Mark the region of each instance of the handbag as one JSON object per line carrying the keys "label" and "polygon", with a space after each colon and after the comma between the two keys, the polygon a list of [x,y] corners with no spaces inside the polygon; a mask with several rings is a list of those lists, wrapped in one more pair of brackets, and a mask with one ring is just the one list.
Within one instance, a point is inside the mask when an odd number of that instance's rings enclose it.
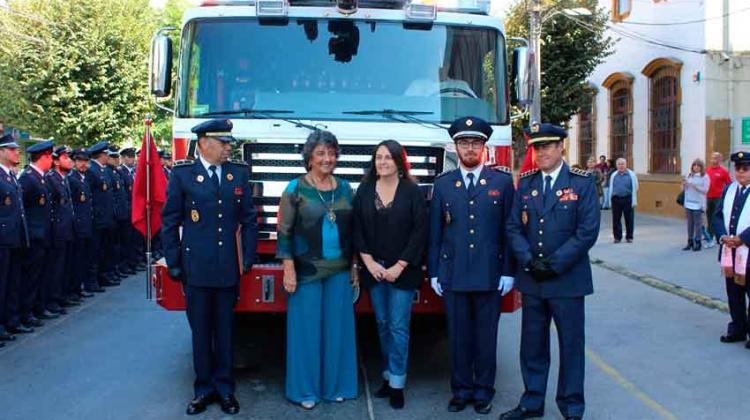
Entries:
{"label": "handbag", "polygon": [[677,196],[676,201],[679,205],[684,207],[685,198],[685,194],[683,189]]}

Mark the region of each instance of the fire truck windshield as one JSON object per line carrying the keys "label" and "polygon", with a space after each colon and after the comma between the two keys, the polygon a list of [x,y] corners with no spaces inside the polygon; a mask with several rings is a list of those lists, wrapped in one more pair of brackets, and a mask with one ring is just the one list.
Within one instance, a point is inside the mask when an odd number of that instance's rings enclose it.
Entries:
{"label": "fire truck windshield", "polygon": [[286,24],[264,24],[255,19],[232,18],[192,21],[185,27],[178,104],[178,116],[198,118],[218,113],[236,118],[255,118],[254,114],[245,110],[262,109],[288,110],[282,117],[296,119],[362,121],[390,121],[389,115],[379,112],[356,112],[367,110],[408,110],[419,115],[420,120],[436,123],[449,123],[461,116],[476,115],[496,124],[507,124],[508,118],[504,38],[495,28],[436,25],[417,28],[397,22],[308,19],[290,19]]}

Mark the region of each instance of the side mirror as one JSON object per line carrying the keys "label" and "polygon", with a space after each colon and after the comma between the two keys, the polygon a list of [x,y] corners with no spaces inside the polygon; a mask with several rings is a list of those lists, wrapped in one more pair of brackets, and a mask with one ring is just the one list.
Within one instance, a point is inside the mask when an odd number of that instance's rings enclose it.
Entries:
{"label": "side mirror", "polygon": [[512,72],[512,80],[514,85],[512,102],[517,105],[525,106],[529,104],[531,99],[529,89],[529,74],[528,70],[529,66],[529,58],[528,47],[518,47],[513,49]]}
{"label": "side mirror", "polygon": [[152,40],[151,47],[149,65],[149,88],[152,94],[158,97],[167,97],[171,94],[172,76],[172,41],[168,36],[156,34]]}

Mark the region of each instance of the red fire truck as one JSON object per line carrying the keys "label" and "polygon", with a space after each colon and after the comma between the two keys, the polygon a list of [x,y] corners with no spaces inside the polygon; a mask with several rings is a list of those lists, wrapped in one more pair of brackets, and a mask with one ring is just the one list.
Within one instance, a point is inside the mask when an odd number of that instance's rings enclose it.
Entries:
{"label": "red fire truck", "polygon": [[[173,157],[180,160],[193,154],[190,128],[207,118],[225,117],[234,121],[233,135],[241,142],[237,156],[249,164],[259,218],[259,258],[251,272],[242,277],[236,312],[284,312],[286,305],[281,266],[274,257],[278,200],[287,182],[305,172],[300,150],[311,129],[324,129],[335,133],[342,147],[336,173],[357,188],[375,145],[385,139],[394,139],[405,145],[414,174],[429,199],[434,178],[442,172],[456,168],[456,154],[446,128],[456,118],[472,114],[491,122],[495,132],[489,142],[487,165],[510,165],[511,153],[510,103],[506,42],[501,21],[489,15],[489,0],[377,0],[209,0],[185,12],[181,26],[179,58],[172,83],[172,43],[165,28],[153,36],[150,66],[150,87],[156,97],[174,97]],[[181,285],[168,279],[164,264],[157,264],[153,281],[157,303],[169,310],[185,309]],[[434,295],[427,278],[415,296],[414,313],[442,313],[442,299]],[[503,311],[513,311],[519,307],[519,295],[514,291],[503,301]],[[357,311],[371,311],[368,295],[357,293]]]}

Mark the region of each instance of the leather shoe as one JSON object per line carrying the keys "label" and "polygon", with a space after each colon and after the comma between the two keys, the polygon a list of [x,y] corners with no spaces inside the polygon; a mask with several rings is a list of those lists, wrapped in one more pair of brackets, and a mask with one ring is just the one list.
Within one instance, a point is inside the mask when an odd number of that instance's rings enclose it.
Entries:
{"label": "leather shoe", "polygon": [[479,401],[475,401],[474,405],[474,409],[476,413],[481,414],[488,414],[491,412],[492,408],[492,401],[480,400]]}
{"label": "leather shoe", "polygon": [[724,343],[731,343],[745,341],[745,335],[735,334],[727,334],[720,337],[720,341]]}
{"label": "leather shoe", "polygon": [[12,334],[24,334],[33,333],[35,329],[22,325],[18,325],[20,326],[11,327],[7,327],[7,331]]}
{"label": "leather shoe", "polygon": [[390,386],[388,381],[384,381],[380,388],[374,394],[375,398],[386,398],[390,397],[392,388]]}
{"label": "leather shoe", "polygon": [[119,285],[120,284],[116,282],[111,280],[105,279],[103,279],[99,281],[99,286],[102,287],[110,287]]}
{"label": "leather shoe", "polygon": [[450,412],[458,412],[463,411],[466,407],[468,405],[469,401],[466,399],[455,397],[454,397],[449,401],[448,410]]}
{"label": "leather shoe", "polygon": [[16,338],[15,336],[7,332],[2,332],[4,333],[0,333],[0,342],[10,341],[14,341]]}
{"label": "leather shoe", "polygon": [[540,418],[544,416],[543,410],[535,411],[529,410],[519,405],[515,408],[500,415],[499,420],[521,420],[531,418]]}
{"label": "leather shoe", "polygon": [[79,296],[82,298],[90,298],[94,296],[94,294],[89,291],[85,290],[81,290],[83,291],[79,292]]}
{"label": "leather shoe", "polygon": [[404,393],[404,389],[393,389],[392,387],[391,391],[389,401],[390,406],[394,409],[402,409],[405,404]]}
{"label": "leather shoe", "polygon": [[195,415],[204,412],[210,404],[216,400],[216,395],[212,394],[208,395],[204,395],[195,397],[188,405],[186,410],[186,414],[191,415]]}
{"label": "leather shoe", "polygon": [[36,315],[35,316],[35,317],[41,320],[55,319],[59,317],[59,315],[55,313],[53,313],[48,310],[45,310],[34,314]]}
{"label": "leather shoe", "polygon": [[39,319],[35,317],[31,317],[21,321],[22,324],[27,327],[40,327],[44,325],[44,323]]}
{"label": "leather shoe", "polygon": [[56,305],[50,305],[47,309],[47,311],[51,312],[52,314],[61,315],[67,314],[66,310],[60,306],[55,304]]}
{"label": "leather shoe", "polygon": [[220,403],[222,411],[227,414],[234,415],[239,413],[240,407],[239,403],[233,395],[229,394],[228,396],[222,397]]}

